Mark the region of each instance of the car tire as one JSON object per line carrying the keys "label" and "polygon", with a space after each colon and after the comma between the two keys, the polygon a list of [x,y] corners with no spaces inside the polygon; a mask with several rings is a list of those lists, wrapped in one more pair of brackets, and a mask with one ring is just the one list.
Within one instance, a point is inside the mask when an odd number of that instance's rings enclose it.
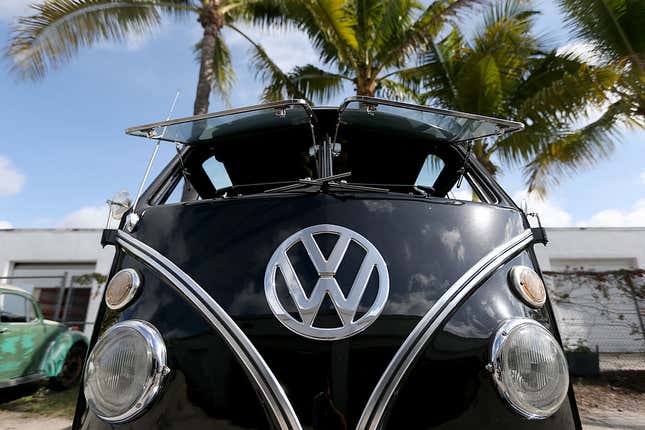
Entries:
{"label": "car tire", "polygon": [[78,384],[80,380],[82,372],[87,349],[84,344],[77,343],[70,348],[67,354],[62,368],[58,375],[49,379],[48,387],[53,390],[60,391],[68,389]]}

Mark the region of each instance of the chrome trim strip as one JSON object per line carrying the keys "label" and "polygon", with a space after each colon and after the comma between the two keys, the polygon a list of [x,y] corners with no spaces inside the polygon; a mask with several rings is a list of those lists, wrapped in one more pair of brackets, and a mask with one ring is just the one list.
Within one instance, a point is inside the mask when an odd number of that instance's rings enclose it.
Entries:
{"label": "chrome trim strip", "polygon": [[36,374],[25,376],[15,378],[0,382],[0,388],[3,388],[17,386],[23,384],[32,382],[42,380],[46,378],[42,373],[36,373]]}
{"label": "chrome trim strip", "polygon": [[280,429],[291,430],[302,430],[301,426],[293,408],[279,382],[253,344],[235,322],[201,286],[171,261],[154,249],[123,231],[118,231],[117,243],[157,271],[167,279],[173,287],[191,302],[220,334],[230,347],[253,379],[271,411]]}
{"label": "chrome trim strip", "polygon": [[495,248],[481,259],[458,279],[437,301],[418,323],[399,349],[378,382],[368,401],[356,427],[359,430],[377,430],[390,402],[401,381],[413,363],[435,331],[452,311],[460,304],[462,300],[486,278],[504,263],[532,242],[532,231],[528,229],[509,241]]}

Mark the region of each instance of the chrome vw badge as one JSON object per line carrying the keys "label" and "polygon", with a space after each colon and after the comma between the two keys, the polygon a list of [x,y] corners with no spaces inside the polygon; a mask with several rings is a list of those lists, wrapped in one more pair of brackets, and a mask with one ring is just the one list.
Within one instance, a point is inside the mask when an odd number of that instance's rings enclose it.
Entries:
{"label": "chrome vw badge", "polygon": [[[379,252],[365,237],[349,229],[334,225],[325,224],[309,227],[299,231],[288,238],[276,249],[267,266],[264,281],[266,297],[271,310],[281,323],[291,330],[305,337],[320,340],[336,340],[349,337],[365,329],[376,320],[385,306],[389,291],[389,277],[386,264]],[[347,296],[343,292],[335,278],[336,273],[352,241],[364,249],[365,254]],[[301,242],[318,275],[318,279],[310,295],[306,295],[300,280],[288,255],[288,251]],[[319,310],[326,296],[330,298],[339,317],[340,327],[318,327],[314,325]],[[355,319],[360,304],[374,269],[378,275],[378,289],[375,299],[363,315]],[[279,270],[282,275],[290,297],[298,312],[300,321],[289,314],[278,296],[276,278]],[[314,237],[320,234],[331,234],[339,236],[327,259],[325,257]]]}

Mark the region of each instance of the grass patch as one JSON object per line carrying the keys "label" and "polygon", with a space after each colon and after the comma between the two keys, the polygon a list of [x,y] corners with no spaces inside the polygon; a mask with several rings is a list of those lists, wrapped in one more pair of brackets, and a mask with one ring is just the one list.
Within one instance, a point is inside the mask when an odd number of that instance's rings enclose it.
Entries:
{"label": "grass patch", "polygon": [[43,416],[56,417],[73,418],[79,388],[78,386],[64,391],[55,391],[42,387],[36,391],[15,400],[0,404],[0,410],[37,414]]}

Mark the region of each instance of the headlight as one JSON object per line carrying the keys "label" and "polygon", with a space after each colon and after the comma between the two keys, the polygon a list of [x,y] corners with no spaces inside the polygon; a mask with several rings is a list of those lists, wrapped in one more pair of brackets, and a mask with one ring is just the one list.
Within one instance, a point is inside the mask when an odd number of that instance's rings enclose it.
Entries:
{"label": "headlight", "polygon": [[489,368],[493,374],[493,378],[500,393],[518,413],[529,419],[541,419],[549,417],[557,411],[567,396],[569,381],[568,369],[564,353],[551,333],[536,321],[518,318],[508,320],[502,324],[495,335],[491,350],[491,361]]}
{"label": "headlight", "polygon": [[84,377],[84,393],[90,409],[100,418],[111,423],[125,422],[134,418],[151,402],[159,391],[163,378],[169,371],[166,365],[166,348],[160,333],[148,322],[137,320],[130,320],[116,324],[108,329],[96,344],[89,356]]}

